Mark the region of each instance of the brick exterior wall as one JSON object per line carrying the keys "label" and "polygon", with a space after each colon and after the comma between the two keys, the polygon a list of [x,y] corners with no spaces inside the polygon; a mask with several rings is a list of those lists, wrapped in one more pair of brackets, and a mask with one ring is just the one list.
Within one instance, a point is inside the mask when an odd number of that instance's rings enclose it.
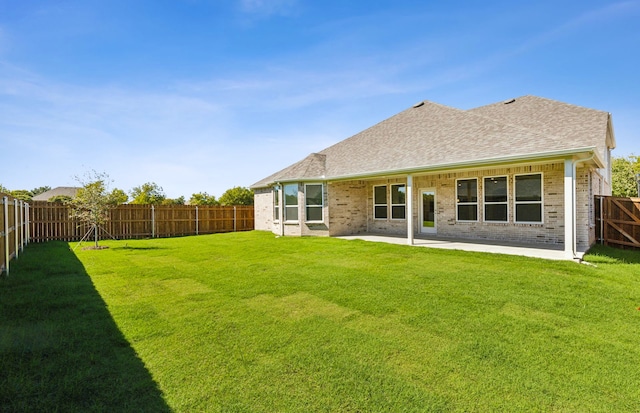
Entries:
{"label": "brick exterior wall", "polygon": [[368,209],[367,188],[371,185],[364,181],[350,181],[348,182],[333,182],[328,184],[328,201],[330,217],[328,222],[330,222],[329,231],[331,236],[351,235],[363,233],[367,232],[367,225]]}
{"label": "brick exterior wall", "polygon": [[[544,164],[505,167],[423,175],[414,175],[412,193],[414,233],[420,235],[420,198],[422,189],[436,189],[436,222],[437,236],[543,244],[564,244],[564,162]],[[324,184],[324,223],[306,223],[304,184],[299,184],[298,201],[299,221],[284,224],[284,234],[294,236],[336,236],[366,233],[379,233],[397,235],[407,235],[407,219],[373,219],[373,187],[379,185],[406,184],[406,177],[396,178],[331,182]],[[584,250],[595,242],[594,196],[606,191],[608,187],[599,170],[581,166],[576,173],[576,216],[578,224],[576,230],[578,250]],[[541,173],[543,178],[543,222],[539,224],[515,223],[514,181],[516,175]],[[506,176],[508,184],[508,223],[484,222],[483,211],[484,177]],[[478,178],[478,222],[460,222],[456,220],[456,179]],[[273,196],[270,188],[255,190],[256,230],[268,230],[280,235],[280,223],[273,220]]]}
{"label": "brick exterior wall", "polygon": [[[442,174],[414,178],[414,202],[419,201],[416,197],[421,188],[435,188],[436,192],[437,214],[436,218],[437,233],[442,236],[530,243],[555,244],[564,243],[564,193],[563,189],[564,169],[564,164],[550,164],[546,165],[523,166],[469,171],[454,173]],[[542,173],[543,183],[543,223],[539,224],[515,223],[514,180],[516,175]],[[483,186],[485,177],[497,177],[506,175],[508,188],[508,223],[484,222]],[[478,178],[478,222],[462,222],[456,221],[456,179]],[[416,215],[415,222],[419,223]],[[415,232],[419,233],[416,225]]]}
{"label": "brick exterior wall", "polygon": [[273,215],[274,215],[273,208],[273,193],[271,188],[260,188],[254,190],[254,203],[255,225],[256,230],[272,231],[277,232],[274,228]]}

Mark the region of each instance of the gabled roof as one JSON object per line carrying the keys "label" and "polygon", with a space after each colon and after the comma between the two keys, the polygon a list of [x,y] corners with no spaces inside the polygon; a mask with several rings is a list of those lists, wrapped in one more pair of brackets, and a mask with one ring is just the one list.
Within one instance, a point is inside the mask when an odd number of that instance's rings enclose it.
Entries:
{"label": "gabled roof", "polygon": [[50,190],[37,195],[32,198],[33,201],[47,201],[51,198],[57,196],[67,196],[73,198],[77,192],[81,188],[77,187],[57,187]]}
{"label": "gabled roof", "polygon": [[511,159],[532,159],[593,151],[602,159],[610,120],[607,112],[588,109],[534,96],[526,96],[466,111],[426,101],[420,103],[355,135],[304,159],[256,183],[252,187],[257,188],[271,185],[278,182],[324,179],[328,180],[354,177],[362,177],[450,167],[457,165],[489,163]]}
{"label": "gabled roof", "polygon": [[[610,113],[543,98],[529,95],[469,110],[469,112],[492,118],[505,123],[519,126],[563,139],[569,145],[577,147],[588,142],[598,148],[603,156],[606,151],[605,140],[610,120]],[[615,140],[612,135],[609,147],[615,148]]]}

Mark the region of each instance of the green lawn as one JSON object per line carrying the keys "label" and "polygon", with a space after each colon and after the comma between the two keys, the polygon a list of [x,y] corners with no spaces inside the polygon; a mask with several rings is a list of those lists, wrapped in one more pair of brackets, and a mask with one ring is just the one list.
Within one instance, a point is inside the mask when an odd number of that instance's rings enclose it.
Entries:
{"label": "green lawn", "polygon": [[70,250],[76,243],[31,244],[13,266],[9,277],[0,279],[0,411],[299,412],[552,411],[572,412],[639,411],[640,395],[640,253],[601,248],[587,258],[597,266],[505,256],[322,238],[276,237],[269,233],[251,232],[167,239],[102,242],[109,250]]}

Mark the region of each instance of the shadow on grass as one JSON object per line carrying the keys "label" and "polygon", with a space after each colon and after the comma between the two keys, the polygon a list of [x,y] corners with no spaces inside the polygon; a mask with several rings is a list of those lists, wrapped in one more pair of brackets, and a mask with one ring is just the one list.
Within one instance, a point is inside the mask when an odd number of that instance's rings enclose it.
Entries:
{"label": "shadow on grass", "polygon": [[160,390],[141,360],[119,330],[87,273],[65,243],[51,242],[44,244],[30,244],[20,258],[12,262],[10,276],[0,279],[0,411],[48,411],[81,412],[96,411],[131,412],[171,412]]}
{"label": "shadow on grass", "polygon": [[640,264],[640,251],[625,249],[625,250],[602,245],[596,244],[588,251],[584,258],[586,261],[594,263],[621,264]]}

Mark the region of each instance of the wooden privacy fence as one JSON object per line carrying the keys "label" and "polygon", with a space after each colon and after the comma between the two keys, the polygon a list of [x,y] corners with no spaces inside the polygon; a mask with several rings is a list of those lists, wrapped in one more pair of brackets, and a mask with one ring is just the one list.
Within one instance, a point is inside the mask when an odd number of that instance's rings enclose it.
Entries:
{"label": "wooden privacy fence", "polygon": [[603,244],[626,249],[640,249],[640,198],[624,198],[605,196],[596,196],[595,202],[596,208],[596,236]]}
{"label": "wooden privacy fence", "polygon": [[28,223],[29,217],[29,204],[23,201],[16,199],[5,194],[0,193],[0,255],[0,273],[4,272],[9,275],[10,260],[17,257],[29,241],[29,227]]}
{"label": "wooden privacy fence", "polygon": [[[130,239],[180,236],[254,230],[254,206],[200,206],[178,205],[134,205],[124,204],[110,210],[110,219],[100,231],[100,238]],[[78,241],[87,235],[89,227],[69,217],[69,208],[65,204],[42,202],[33,202],[30,207],[31,216],[31,242],[44,242],[53,240]]]}

